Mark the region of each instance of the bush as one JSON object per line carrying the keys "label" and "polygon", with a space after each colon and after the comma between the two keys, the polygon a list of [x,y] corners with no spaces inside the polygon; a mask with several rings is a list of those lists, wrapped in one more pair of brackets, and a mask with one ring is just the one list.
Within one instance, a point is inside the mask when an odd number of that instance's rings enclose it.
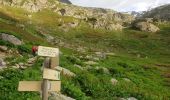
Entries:
{"label": "bush", "polygon": [[31,53],[31,46],[27,45],[21,45],[17,47],[19,52],[22,53]]}

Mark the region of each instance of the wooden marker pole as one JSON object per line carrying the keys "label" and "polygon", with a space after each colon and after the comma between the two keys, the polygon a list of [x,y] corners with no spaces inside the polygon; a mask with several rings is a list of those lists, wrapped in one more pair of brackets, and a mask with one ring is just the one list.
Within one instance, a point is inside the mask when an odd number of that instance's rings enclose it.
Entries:
{"label": "wooden marker pole", "polygon": [[[42,88],[42,100],[48,100],[48,89],[49,81],[47,79],[43,79]],[[47,57],[44,62],[44,66],[45,68],[49,68],[50,66],[50,58]]]}

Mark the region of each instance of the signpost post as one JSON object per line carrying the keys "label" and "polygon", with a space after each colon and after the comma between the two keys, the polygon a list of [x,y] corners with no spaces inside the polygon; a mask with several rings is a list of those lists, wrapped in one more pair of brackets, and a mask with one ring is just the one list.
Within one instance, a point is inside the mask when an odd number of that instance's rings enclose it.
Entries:
{"label": "signpost post", "polygon": [[[42,91],[42,100],[48,100],[48,92],[50,91],[54,91],[59,92],[61,87],[60,74],[60,72],[56,70],[55,71],[55,67],[59,66],[59,49],[57,48],[46,47],[42,46],[38,46],[38,55],[40,56],[47,57],[44,62],[43,74],[42,78],[43,76],[43,81],[21,81],[19,82],[18,91]],[[52,81],[53,80],[55,81]]]}

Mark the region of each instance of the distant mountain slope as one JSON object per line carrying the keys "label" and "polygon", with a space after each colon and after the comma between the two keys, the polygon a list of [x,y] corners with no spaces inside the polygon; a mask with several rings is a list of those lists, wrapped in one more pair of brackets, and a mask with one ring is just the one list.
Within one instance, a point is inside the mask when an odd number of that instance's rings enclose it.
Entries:
{"label": "distant mountain slope", "polygon": [[146,18],[147,17],[159,19],[163,20],[167,20],[170,21],[170,4],[168,4],[166,5],[160,6],[149,11],[144,14],[144,15],[142,16]]}
{"label": "distant mountain slope", "polygon": [[128,14],[120,13],[113,10],[108,9],[94,8],[86,7],[82,7],[74,5],[73,6],[69,0],[13,0],[9,1],[5,0],[1,0],[0,3],[1,4],[6,6],[10,6],[16,8],[22,8],[28,11],[29,12],[40,12],[46,9],[50,10],[53,14],[57,14],[62,18],[57,21],[64,22],[63,18],[66,17],[72,17],[69,21],[69,23],[61,24],[59,25],[62,27],[70,27],[68,26],[75,27],[80,26],[82,22],[85,22],[85,24],[92,28],[97,29],[116,30],[121,30],[134,20],[134,17]]}
{"label": "distant mountain slope", "polygon": [[61,2],[68,4],[72,4],[71,1],[67,0],[58,0]]}

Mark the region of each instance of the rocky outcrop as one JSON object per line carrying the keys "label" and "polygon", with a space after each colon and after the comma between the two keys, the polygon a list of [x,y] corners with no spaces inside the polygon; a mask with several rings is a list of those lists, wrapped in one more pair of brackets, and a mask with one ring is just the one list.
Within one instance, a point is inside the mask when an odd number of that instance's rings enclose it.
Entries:
{"label": "rocky outcrop", "polygon": [[5,41],[7,41],[15,45],[22,45],[23,44],[22,41],[21,41],[17,38],[15,36],[3,33],[0,33],[0,39],[1,39]]}
{"label": "rocky outcrop", "polygon": [[149,32],[156,32],[160,30],[158,27],[151,23],[145,22],[138,22],[134,24],[134,27],[142,31]]}
{"label": "rocky outcrop", "polygon": [[[71,4],[69,0],[30,0],[10,0],[12,1],[1,0],[0,4],[6,5],[10,6],[23,8],[31,12],[36,12],[40,11],[45,8],[51,9],[53,12],[57,13],[62,16],[69,16],[79,20],[80,22],[83,21],[90,25],[91,27],[92,28],[98,29],[115,30],[121,30],[129,24],[134,20],[134,17],[130,15],[124,13],[120,13],[109,9],[96,8],[92,8],[76,6]],[[74,28],[78,26],[79,24],[79,22],[75,21],[67,23],[63,22],[62,23],[63,20],[58,18],[59,22],[62,22],[61,26],[61,28],[65,30],[65,31],[69,31],[67,27],[72,28]],[[62,3],[63,2],[65,3]]]}

